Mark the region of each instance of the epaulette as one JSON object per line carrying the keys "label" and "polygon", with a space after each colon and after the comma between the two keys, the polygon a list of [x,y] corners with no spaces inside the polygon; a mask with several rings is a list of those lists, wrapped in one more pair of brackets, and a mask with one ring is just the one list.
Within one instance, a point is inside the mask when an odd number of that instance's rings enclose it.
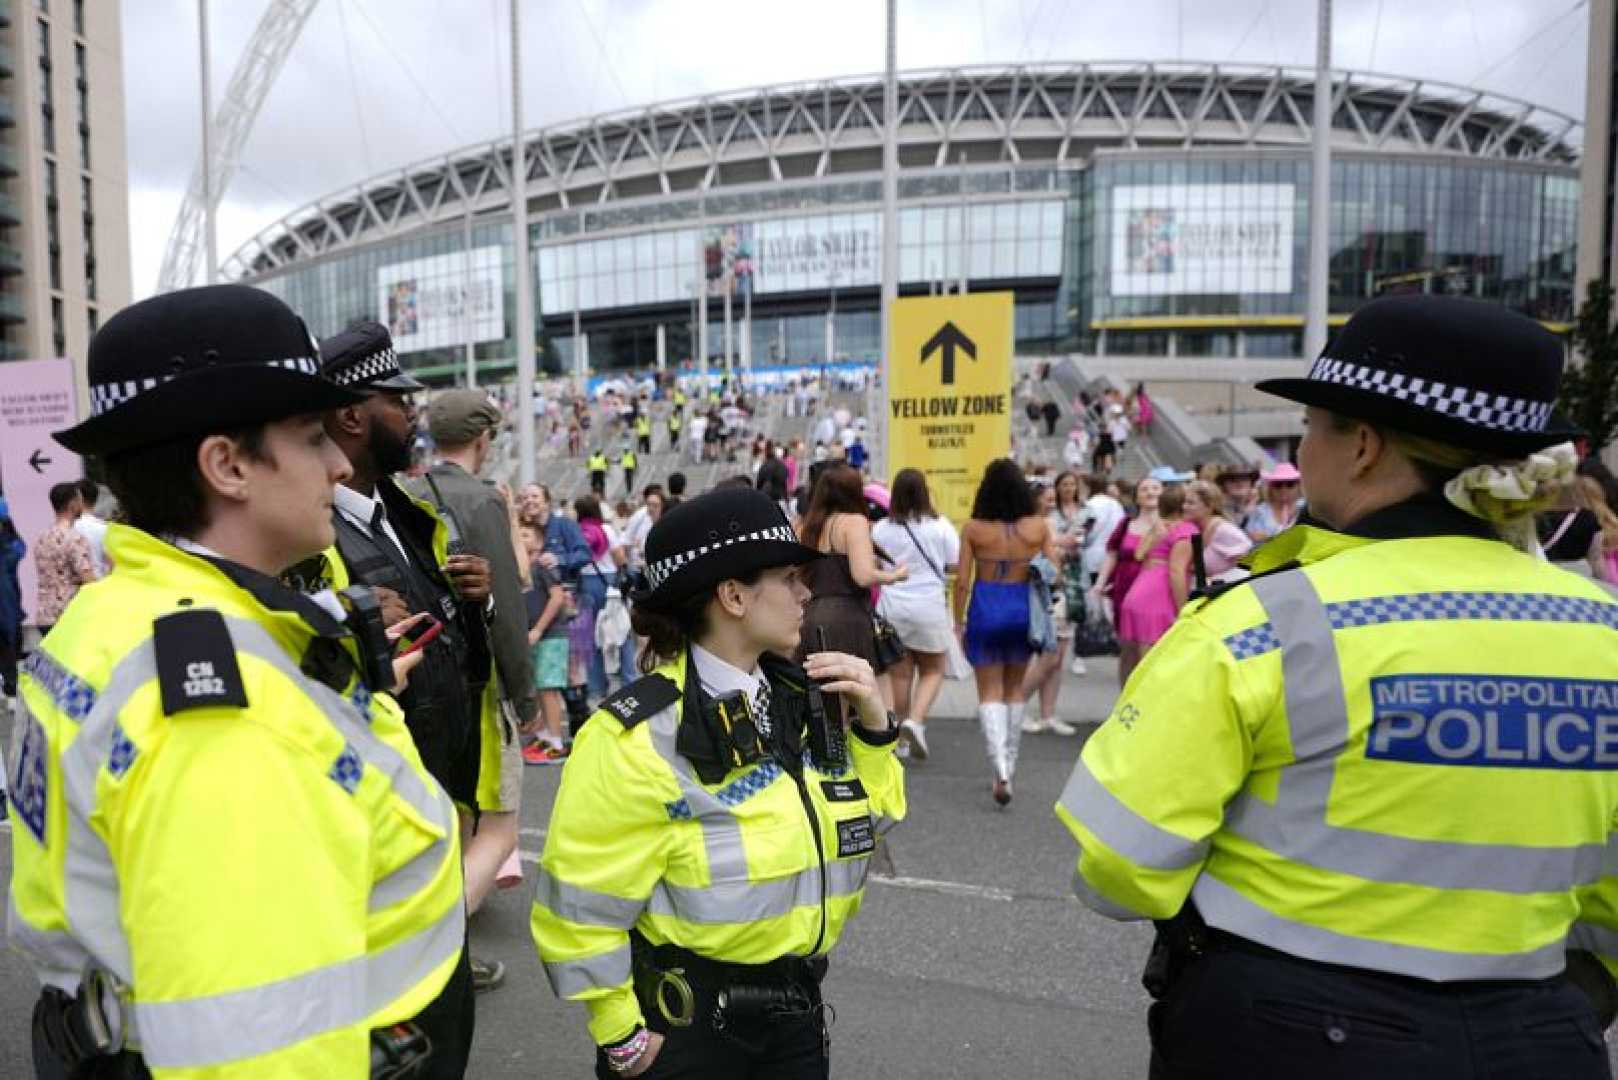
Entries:
{"label": "epaulette", "polygon": [[1192,591],[1187,604],[1201,602],[1197,611],[1229,593],[1266,577],[1300,568],[1302,564],[1296,560],[1292,560],[1234,581],[1212,582],[1204,589]]}
{"label": "epaulette", "polygon": [[221,613],[212,609],[191,609],[165,615],[155,619],[153,627],[153,647],[164,715],[171,716],[190,709],[219,706],[246,707],[248,703],[241,674],[228,628]]}
{"label": "epaulette", "polygon": [[652,674],[641,677],[602,701],[597,708],[612,715],[628,731],[679,700],[681,691],[672,680],[662,674]]}

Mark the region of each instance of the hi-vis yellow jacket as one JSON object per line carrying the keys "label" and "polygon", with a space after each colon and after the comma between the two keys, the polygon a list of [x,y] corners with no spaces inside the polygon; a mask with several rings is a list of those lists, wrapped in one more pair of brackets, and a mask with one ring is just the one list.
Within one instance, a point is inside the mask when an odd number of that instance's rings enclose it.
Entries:
{"label": "hi-vis yellow jacket", "polygon": [[552,987],[560,997],[587,1003],[594,1040],[605,1045],[629,1035],[644,1019],[632,987],[629,930],[635,928],[654,944],[675,944],[715,960],[758,965],[785,956],[827,954],[860,904],[875,836],[905,816],[903,769],[889,746],[870,746],[853,733],[848,740],[852,768],[839,774],[823,773],[805,761],[801,781],[814,815],[808,815],[797,782],[772,759],[731,771],[718,784],[704,784],[675,746],[684,702],[677,698],[648,717],[634,710],[651,679],[668,679],[682,695],[688,666],[683,656],[611,698],[582,727],[562,774],[539,870],[531,928]]}
{"label": "hi-vis yellow jacket", "polygon": [[317,658],[333,683],[345,669],[341,626],[268,579],[237,567],[233,573],[134,529],[113,524],[106,537],[114,573],[84,589],[27,664],[20,685],[25,713],[11,774],[16,823],[8,934],[45,983],[75,993],[89,961],[118,978],[145,1063],[159,1080],[369,1076],[369,1029],[412,1017],[437,996],[453,968],[466,932],[456,816],[448,798],[422,767],[394,702],[348,679],[340,692],[304,673]]}
{"label": "hi-vis yellow jacket", "polygon": [[1544,978],[1562,971],[1565,948],[1589,949],[1618,970],[1618,605],[1597,585],[1467,531],[1459,512],[1418,501],[1384,511],[1349,535],[1299,525],[1259,549],[1253,580],[1184,614],[1135,672],[1108,719],[1086,746],[1056,810],[1081,847],[1074,888],[1092,908],[1115,917],[1169,918],[1190,898],[1209,924],[1273,948],[1314,960],[1441,981]]}
{"label": "hi-vis yellow jacket", "polygon": [[[485,684],[479,702],[480,756],[476,792],[477,806],[490,808],[499,806],[500,750],[505,738],[500,726],[501,716],[499,687],[493,673],[491,658],[489,671],[484,674]],[[334,544],[314,559],[298,565],[292,585],[300,592],[311,594],[327,589],[342,590],[352,584],[348,569]],[[415,507],[433,519],[432,551],[439,567],[443,567],[448,558],[449,530],[443,512],[433,503],[415,495],[401,485],[400,489]]]}

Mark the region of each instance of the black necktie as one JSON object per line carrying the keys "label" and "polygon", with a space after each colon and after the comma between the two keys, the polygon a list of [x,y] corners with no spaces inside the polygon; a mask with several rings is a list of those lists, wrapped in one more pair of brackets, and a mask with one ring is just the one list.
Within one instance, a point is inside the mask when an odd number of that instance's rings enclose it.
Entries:
{"label": "black necktie", "polygon": [[373,537],[381,547],[385,548],[385,554],[394,562],[402,561],[408,564],[408,558],[400,545],[394,542],[385,526],[386,516],[384,505],[378,500],[375,505],[370,523],[370,527]]}
{"label": "black necktie", "polygon": [[755,724],[762,736],[767,739],[771,736],[772,726],[769,715],[770,689],[767,681],[760,681],[753,697],[753,704],[755,719]]}

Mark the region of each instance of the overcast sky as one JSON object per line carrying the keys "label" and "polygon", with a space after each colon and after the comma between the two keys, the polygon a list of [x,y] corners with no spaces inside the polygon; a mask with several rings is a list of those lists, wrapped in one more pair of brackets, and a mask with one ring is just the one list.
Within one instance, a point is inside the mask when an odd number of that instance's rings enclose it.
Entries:
{"label": "overcast sky", "polygon": [[[327,0],[317,5],[264,105],[220,209],[220,257],[288,211],[382,171],[499,136],[510,128],[508,0]],[[657,101],[772,83],[879,71],[883,65],[883,4],[878,0],[522,0],[525,123],[532,127]],[[1138,59],[1314,64],[1314,0],[899,0],[898,61],[901,69],[984,63]],[[1481,87],[1582,117],[1588,10],[1571,0],[1335,0],[1334,64]],[[199,148],[196,0],[127,0],[123,3],[134,287],[136,298],[153,291],[169,233]],[[213,0],[210,9],[216,101],[266,7],[267,0]]]}

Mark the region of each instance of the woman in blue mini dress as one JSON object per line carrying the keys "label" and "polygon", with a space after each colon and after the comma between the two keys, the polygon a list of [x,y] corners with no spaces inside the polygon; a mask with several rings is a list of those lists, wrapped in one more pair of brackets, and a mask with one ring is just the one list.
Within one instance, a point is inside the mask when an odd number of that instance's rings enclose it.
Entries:
{"label": "woman in blue mini dress", "polygon": [[1020,743],[1022,711],[1020,688],[1032,651],[1029,644],[1030,613],[1028,580],[1030,559],[1043,552],[1055,562],[1060,561],[1049,528],[1020,469],[1011,459],[999,459],[989,465],[975,496],[971,517],[961,530],[960,559],[954,594],[954,618],[967,658],[974,668],[979,700],[979,717],[993,774],[992,797],[1002,808],[1012,800],[1012,784]]}

